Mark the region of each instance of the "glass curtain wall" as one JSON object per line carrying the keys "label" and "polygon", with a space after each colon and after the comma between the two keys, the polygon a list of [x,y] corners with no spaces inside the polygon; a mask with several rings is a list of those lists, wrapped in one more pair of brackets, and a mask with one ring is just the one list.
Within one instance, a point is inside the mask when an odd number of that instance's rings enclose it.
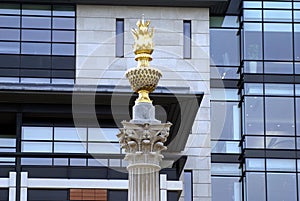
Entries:
{"label": "glass curtain wall", "polygon": [[251,201],[255,200],[266,201],[299,200],[298,190],[299,186],[298,177],[298,166],[296,153],[300,146],[298,137],[299,133],[299,63],[300,36],[299,31],[299,24],[300,1],[243,1],[242,14],[242,59],[241,78],[242,132],[242,148],[241,161],[243,165],[244,200]]}
{"label": "glass curtain wall", "polygon": [[[237,84],[239,79],[238,68],[240,64],[240,44],[239,21],[237,16],[216,17],[212,16],[210,19],[211,75],[211,124],[212,168],[212,201],[242,201],[242,195],[240,178],[241,174],[238,158],[240,151],[239,143],[241,138],[240,127],[241,111],[240,113],[238,90]],[[236,160],[231,159],[236,158]]]}
{"label": "glass curtain wall", "polygon": [[23,4],[14,4],[0,3],[0,82],[11,83],[43,83],[70,84],[74,84],[75,68],[75,6],[71,5]]}

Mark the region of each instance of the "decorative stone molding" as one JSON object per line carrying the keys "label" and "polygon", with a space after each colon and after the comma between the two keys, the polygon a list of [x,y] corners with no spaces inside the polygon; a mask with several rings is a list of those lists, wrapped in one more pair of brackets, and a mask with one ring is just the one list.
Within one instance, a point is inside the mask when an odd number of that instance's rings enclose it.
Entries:
{"label": "decorative stone molding", "polygon": [[124,127],[120,129],[120,133],[117,136],[122,148],[125,149],[126,155],[125,159],[129,162],[128,168],[133,165],[142,164],[151,164],[159,166],[159,162],[162,160],[163,156],[160,152],[167,149],[164,143],[169,135],[169,131],[172,124],[171,123],[153,124],[147,124],[149,123],[141,124],[137,124],[129,122],[123,121],[122,123]]}

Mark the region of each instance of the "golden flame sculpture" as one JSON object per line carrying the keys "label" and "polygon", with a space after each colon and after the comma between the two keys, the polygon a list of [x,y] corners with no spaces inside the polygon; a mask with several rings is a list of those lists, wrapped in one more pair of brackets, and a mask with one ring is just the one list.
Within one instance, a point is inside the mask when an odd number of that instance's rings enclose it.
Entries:
{"label": "golden flame sculpture", "polygon": [[161,71],[155,68],[149,66],[149,64],[152,59],[151,55],[154,49],[153,38],[154,28],[149,29],[150,21],[146,21],[142,20],[138,20],[137,24],[137,29],[132,29],[132,33],[134,37],[135,41],[133,46],[135,55],[135,59],[138,63],[137,67],[129,69],[125,74],[130,83],[133,90],[140,95],[136,101],[137,103],[141,102],[152,103],[149,97],[149,93],[154,91],[162,75]]}

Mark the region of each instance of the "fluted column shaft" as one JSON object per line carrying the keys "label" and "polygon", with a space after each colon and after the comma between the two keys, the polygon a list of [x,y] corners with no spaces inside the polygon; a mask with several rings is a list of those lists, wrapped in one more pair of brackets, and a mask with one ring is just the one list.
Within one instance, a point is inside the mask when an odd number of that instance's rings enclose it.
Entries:
{"label": "fluted column shaft", "polygon": [[159,167],[148,164],[140,164],[136,165],[133,165],[129,167],[128,166],[129,176],[129,183],[128,200],[131,201],[159,201],[159,190],[160,192],[159,185]]}
{"label": "fluted column shaft", "polygon": [[128,201],[159,201],[160,190],[159,187],[159,178],[160,162],[164,156],[161,153],[162,150],[167,150],[163,143],[165,142],[169,134],[169,129],[172,123],[143,124],[139,124],[131,122],[122,122],[124,128],[120,129],[121,132],[118,135],[119,140],[126,153],[125,159],[128,163],[127,169],[129,173]]}

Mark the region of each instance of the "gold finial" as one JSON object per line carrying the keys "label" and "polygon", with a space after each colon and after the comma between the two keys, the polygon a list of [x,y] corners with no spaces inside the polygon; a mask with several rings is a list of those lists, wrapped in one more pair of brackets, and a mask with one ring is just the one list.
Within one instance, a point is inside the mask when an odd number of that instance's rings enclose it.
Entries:
{"label": "gold finial", "polygon": [[133,46],[134,50],[134,52],[136,55],[135,60],[138,61],[138,67],[148,67],[149,63],[152,59],[151,55],[154,49],[153,38],[154,28],[149,29],[150,21],[145,21],[143,16],[143,19],[138,21],[136,24],[137,25],[137,29],[132,29],[132,33],[134,37],[135,41]]}
{"label": "gold finial", "polygon": [[126,77],[128,78],[132,88],[135,92],[139,93],[139,97],[135,102],[143,102],[150,103],[152,102],[149,97],[150,92],[154,91],[162,74],[158,69],[152,67],[151,68],[149,64],[152,59],[151,55],[154,49],[153,38],[154,28],[149,29],[150,21],[145,21],[143,14],[142,20],[138,20],[136,24],[138,29],[132,29],[132,33],[135,39],[133,47],[134,49],[134,53],[136,54],[135,59],[138,63],[137,68],[129,69],[126,73]]}

